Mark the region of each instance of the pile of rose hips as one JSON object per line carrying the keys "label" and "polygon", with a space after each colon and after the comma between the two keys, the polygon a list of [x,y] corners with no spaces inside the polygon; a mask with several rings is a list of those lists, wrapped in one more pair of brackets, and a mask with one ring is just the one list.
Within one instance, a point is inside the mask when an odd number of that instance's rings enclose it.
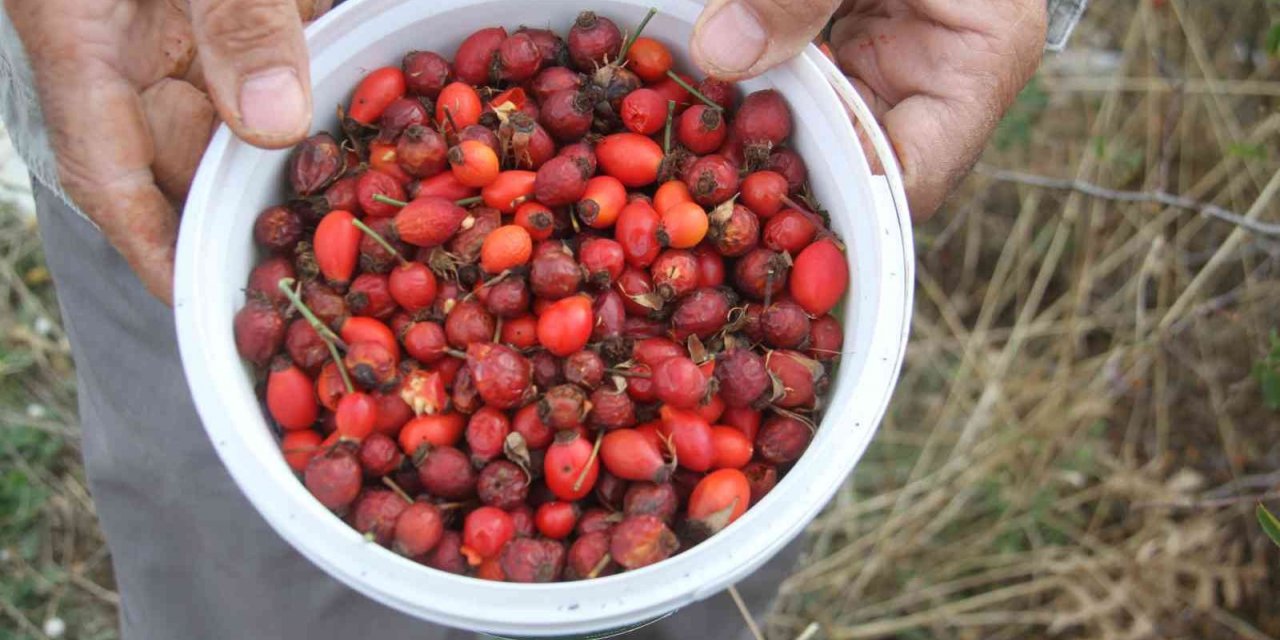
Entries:
{"label": "pile of rose hips", "polygon": [[370,70],[356,89],[339,134],[317,133],[294,149],[287,172],[295,199],[260,213],[253,232],[266,256],[249,275],[246,306],[234,318],[238,352],[257,368],[268,413],[282,432],[284,457],[319,501],[372,540],[438,570],[520,582],[591,578],[658,562],[724,528],[769,491],[809,444],[832,364],[842,348],[841,324],[830,315],[849,283],[843,248],[807,194],[805,164],[786,144],[793,125],[788,106],[776,91],[757,91],[738,102],[732,84],[674,73],[669,49],[651,38],[626,37],[610,19],[583,11],[563,40],[550,30],[485,28],[467,37],[450,61],[433,52],[413,51],[395,68]]}

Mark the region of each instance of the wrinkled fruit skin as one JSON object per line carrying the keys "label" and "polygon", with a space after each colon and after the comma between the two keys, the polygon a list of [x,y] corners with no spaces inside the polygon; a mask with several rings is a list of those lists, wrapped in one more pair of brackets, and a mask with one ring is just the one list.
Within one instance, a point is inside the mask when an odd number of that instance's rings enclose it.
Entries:
{"label": "wrinkled fruit skin", "polygon": [[526,538],[517,538],[506,545],[501,553],[500,560],[503,571],[509,581],[525,583],[545,583],[559,580],[564,567],[566,552],[561,544],[551,540]]}
{"label": "wrinkled fruit skin", "polygon": [[679,543],[675,535],[659,518],[648,515],[629,516],[614,527],[610,544],[610,554],[617,563],[627,569],[634,569],[653,564],[669,558],[679,547]]}

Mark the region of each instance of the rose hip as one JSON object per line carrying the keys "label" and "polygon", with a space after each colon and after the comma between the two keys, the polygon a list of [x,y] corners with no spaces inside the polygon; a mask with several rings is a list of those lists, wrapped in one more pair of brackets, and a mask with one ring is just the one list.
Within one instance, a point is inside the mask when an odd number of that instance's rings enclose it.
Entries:
{"label": "rose hip", "polygon": [[396,552],[411,558],[421,558],[438,546],[444,536],[444,521],[440,510],[435,504],[419,501],[409,505],[400,512],[394,526],[392,547]]}
{"label": "rose hip", "polygon": [[668,483],[639,482],[631,485],[628,489],[624,499],[623,513],[628,517],[646,515],[656,517],[668,524],[672,521],[679,507],[679,497],[673,486]]}
{"label": "rose hip", "polygon": [[808,245],[795,259],[795,263],[791,272],[790,287],[792,297],[806,311],[815,316],[825,315],[833,309],[840,300],[848,286],[849,276],[848,266],[843,252],[831,238],[825,238]]}
{"label": "rose hip", "polygon": [[[602,139],[595,149],[602,173],[615,177],[628,187],[635,188],[647,186],[657,180],[658,174],[664,155],[661,146],[651,139],[642,135],[628,132],[611,134]],[[736,188],[736,173],[732,179]]]}
{"label": "rose hip", "polygon": [[592,578],[608,575],[616,572],[616,566],[609,557],[610,539],[607,533],[597,531],[580,535],[570,547],[568,554],[565,575],[566,579],[576,580]]}
{"label": "rose hip", "polygon": [[344,167],[344,156],[338,143],[330,134],[322,132],[308,138],[294,147],[289,159],[288,174],[293,191],[300,196],[307,196],[320,192],[339,176]]}
{"label": "rose hip", "polygon": [[684,182],[688,185],[691,194],[695,201],[705,206],[715,206],[729,199],[738,191],[739,181],[737,168],[723,156],[716,154],[701,157],[693,163],[683,177]]}
{"label": "rose hip", "polygon": [[579,500],[591,493],[599,473],[599,463],[590,441],[570,429],[559,433],[548,449],[544,461],[544,477],[547,485],[560,500],[569,501]]}
{"label": "rose hip", "polygon": [[705,399],[708,393],[708,380],[696,364],[689,358],[681,356],[664,359],[653,367],[654,390],[660,401],[669,406],[682,409],[692,409]]}
{"label": "rose hip", "polygon": [[472,342],[467,349],[467,361],[477,390],[487,404],[500,409],[514,408],[525,402],[532,394],[531,384],[532,368],[528,360],[513,349],[504,345],[484,342]]}
{"label": "rose hip", "polygon": [[605,364],[603,360],[597,353],[587,350],[581,350],[570,355],[566,358],[563,367],[564,375],[567,381],[587,389],[594,389],[602,382],[605,371]]}
{"label": "rose hip", "polygon": [[785,101],[777,91],[771,89],[753,92],[746,97],[736,113],[733,125],[734,130],[746,145],[760,145],[770,148],[783,142],[791,135],[792,123],[790,110]]}
{"label": "rose hip", "polygon": [[679,547],[679,543],[674,533],[657,517],[646,515],[625,517],[613,530],[610,543],[610,554],[615,562],[629,570],[657,563],[670,557]]}
{"label": "rose hip", "polygon": [[748,208],[736,203],[725,203],[716,208],[709,217],[709,228],[707,236],[711,243],[720,254],[726,257],[738,257],[744,255],[756,246],[760,231],[758,218]]}
{"label": "rose hip", "polygon": [[583,348],[591,336],[594,320],[591,299],[584,295],[574,295],[559,300],[551,304],[538,318],[537,331],[538,342],[551,353],[561,357],[565,357]]}
{"label": "rose hip", "polygon": [[589,408],[587,395],[578,386],[571,384],[562,384],[549,388],[538,403],[539,418],[547,424],[556,429],[572,429],[581,425],[587,414]]}
{"label": "rose hip", "polygon": [[[789,267],[783,255],[764,248],[756,248],[749,252],[739,260],[735,268],[734,281],[737,289],[747,297],[756,300],[763,300],[768,297],[779,295],[786,288]],[[812,271],[807,275],[821,282],[831,279],[836,274]],[[794,297],[796,289],[793,285],[792,291]]]}
{"label": "rose hip", "polygon": [[573,531],[579,515],[578,508],[575,503],[569,502],[554,501],[543,504],[536,509],[535,522],[538,531],[545,537],[557,540],[567,538]]}
{"label": "rose hip", "polygon": [[812,242],[818,231],[818,226],[810,215],[793,209],[787,209],[768,219],[764,227],[762,237],[762,244],[769,249],[786,252],[792,254],[798,253]]}
{"label": "rose hip", "polygon": [[394,215],[394,235],[404,242],[420,247],[434,247],[444,243],[457,232],[468,215],[467,211],[450,200],[433,196],[419,196],[400,209]]}
{"label": "rose hip", "polygon": [[321,365],[330,358],[330,354],[325,343],[305,319],[299,318],[291,322],[287,329],[284,342],[285,350],[291,360],[302,370],[311,374],[317,373]]}
{"label": "rose hip", "polygon": [[680,298],[694,291],[698,286],[698,264],[693,252],[677,249],[669,249],[661,253],[650,268],[654,290],[665,300],[672,300]]}
{"label": "rose hip", "polygon": [[518,277],[510,277],[493,284],[480,287],[476,291],[477,295],[482,301],[486,309],[497,317],[507,319],[519,317],[528,313],[530,302],[530,294],[526,279]]}
{"label": "rose hip", "polygon": [[488,342],[492,340],[496,329],[495,318],[477,301],[462,301],[455,304],[446,318],[445,325],[445,331],[449,344],[456,348],[464,349],[474,342]]}
{"label": "rose hip", "polygon": [[349,449],[338,447],[312,458],[306,467],[304,474],[304,485],[322,505],[340,515],[344,514],[360,493],[361,483],[361,468],[355,456]]}
{"label": "rose hip", "polygon": [[788,464],[797,460],[808,446],[813,434],[811,428],[799,420],[788,416],[772,415],[764,421],[756,442],[757,451],[760,458],[769,463],[777,465]]}
{"label": "rose hip", "polygon": [[369,478],[379,478],[395,471],[400,465],[404,458],[395,441],[383,433],[372,433],[363,440],[358,451],[358,457],[365,476]]}
{"label": "rose hip", "polygon": [[778,173],[783,176],[787,181],[789,192],[794,193],[800,191],[807,179],[807,171],[804,161],[794,150],[786,148],[774,149],[767,159],[764,168]]}
{"label": "rose hip", "polygon": [[465,439],[474,465],[481,466],[502,454],[507,437],[510,432],[510,422],[503,412],[486,405],[473,413],[467,424]]}
{"label": "rose hip", "polygon": [[689,499],[687,508],[689,523],[698,534],[707,535],[714,534],[740,517],[750,505],[750,485],[745,475],[737,469],[720,469],[709,474],[696,485]]}
{"label": "rose hip", "polygon": [[352,282],[346,296],[347,305],[349,312],[358,316],[371,317],[382,319],[388,318],[396,311],[397,305],[389,290],[388,277],[384,275],[373,273],[365,273],[357,276]]}
{"label": "rose hip", "polygon": [[602,508],[592,508],[585,511],[580,518],[574,532],[579,536],[584,536],[596,533],[609,533],[617,522],[621,519],[620,514],[614,513]]}
{"label": "rose hip", "polygon": [[810,330],[808,352],[810,356],[821,361],[829,361],[838,358],[841,353],[843,341],[843,330],[839,322],[833,317],[829,315],[824,315],[810,322]]}
{"label": "rose hip", "polygon": [[603,436],[600,455],[603,464],[610,473],[622,479],[635,481],[664,482],[670,477],[671,467],[664,461],[662,453],[656,445],[636,430],[623,428],[610,431]]}
{"label": "rose hip", "polygon": [[290,469],[297,473],[303,473],[309,463],[321,450],[322,436],[313,430],[287,431],[281,439],[281,450]]}
{"label": "rose hip", "polygon": [[672,314],[670,322],[673,338],[684,341],[691,335],[695,335],[704,340],[724,328],[732,303],[722,288],[701,288],[682,299]]}
{"label": "rose hip", "polygon": [[555,140],[562,142],[573,142],[579,140],[590,131],[593,119],[592,102],[588,94],[577,88],[567,88],[553,92],[544,99],[541,104],[538,122]]}
{"label": "rose hip", "polygon": [[661,219],[650,204],[640,201],[630,203],[624,207],[618,218],[615,229],[615,238],[621,245],[628,264],[640,268],[649,266],[657,257],[661,249],[658,235]]}
{"label": "rose hip", "polygon": [[798,305],[788,300],[774,302],[764,310],[760,318],[760,326],[765,342],[773,347],[781,349],[791,349],[800,348],[810,336],[810,321],[804,310]]}
{"label": "rose hip", "polygon": [[681,114],[676,130],[679,142],[693,153],[699,155],[711,154],[721,147],[727,133],[727,128],[722,111],[699,104],[690,107]]}
{"label": "rose hip", "polygon": [[746,465],[742,470],[747,479],[750,489],[752,506],[770,492],[777,483],[777,467],[766,463],[755,461]]}
{"label": "rose hip", "polygon": [[502,78],[512,82],[521,82],[534,76],[543,62],[542,53],[532,37],[524,33],[517,33],[504,39],[500,44],[497,50],[497,67]]}
{"label": "rose hip", "polygon": [[525,538],[518,538],[505,545],[501,552],[500,561],[503,573],[508,581],[522,583],[545,583],[559,580],[564,567],[566,552],[561,544],[552,540]]}
{"label": "rose hip", "polygon": [[510,515],[501,509],[490,506],[482,506],[469,513],[465,519],[463,527],[463,554],[470,556],[474,553],[475,559],[468,561],[474,565],[479,564],[481,559],[495,558],[506,544],[515,537],[515,528]]}
{"label": "rose hip", "polygon": [[787,180],[782,174],[767,170],[763,170],[750,173],[741,183],[741,202],[762,219],[767,219],[778,213],[784,205],[783,200],[789,191],[789,186]]}
{"label": "rose hip", "polygon": [[511,509],[523,503],[527,496],[529,479],[517,465],[505,460],[496,460],[487,464],[479,474],[477,481],[477,494],[482,503],[504,509]]}
{"label": "rose hip", "polygon": [[515,413],[512,423],[512,431],[520,436],[529,450],[539,450],[544,449],[550,445],[555,435],[555,430],[543,422],[539,415],[537,402],[523,407]]}
{"label": "rose hip", "polygon": [[246,305],[236,313],[233,324],[236,345],[239,356],[260,367],[266,366],[280,349],[285,337],[285,327],[283,315],[265,298],[250,296]]}
{"label": "rose hip", "polygon": [[742,348],[731,348],[716,357],[715,376],[719,384],[719,393],[728,408],[740,408],[753,407],[763,400],[767,401],[767,395],[771,387],[771,382],[763,358],[750,350]]}
{"label": "rose hip", "polygon": [[257,218],[254,225],[254,238],[258,244],[269,251],[287,255],[291,253],[304,235],[303,223],[301,217],[295,212],[285,207],[275,206],[262,211]]}
{"label": "rose hip", "polygon": [[583,76],[577,72],[563,66],[553,66],[544,69],[538,73],[530,85],[531,90],[539,103],[545,103],[548,99],[551,95],[559,91],[570,90],[576,91],[582,88],[584,81]]}
{"label": "rose hip", "polygon": [[[617,291],[610,289],[597,294],[592,308],[595,322],[590,339],[594,341],[608,341],[620,337],[624,327],[626,310],[624,299]],[[609,345],[618,343],[614,342],[605,343],[602,351],[606,356],[610,354]],[[618,361],[610,356],[609,361]]]}
{"label": "rose hip", "polygon": [[533,354],[531,361],[533,368],[533,381],[540,389],[548,389],[564,381],[560,359],[545,351],[538,351]]}
{"label": "rose hip", "polygon": [[617,60],[623,41],[621,30],[613,21],[589,11],[583,11],[578,16],[568,33],[567,42],[569,58],[578,69],[584,71],[591,71],[607,62]]}
{"label": "rose hip", "polygon": [[414,51],[407,54],[402,61],[402,69],[405,79],[407,90],[412,94],[435,98],[449,81],[451,74],[451,70],[448,61],[438,54],[433,52]]}
{"label": "rose hip", "polygon": [[425,490],[434,496],[451,500],[459,500],[468,498],[475,494],[477,475],[465,454],[452,446],[440,446],[429,449],[418,465],[418,476]]}
{"label": "rose hip", "polygon": [[546,162],[537,171],[534,183],[534,197],[542,204],[549,207],[557,207],[577,202],[586,192],[590,173],[584,163],[565,156],[558,156]]}
{"label": "rose hip", "polygon": [[462,538],[460,533],[450,530],[445,530],[436,544],[427,554],[424,560],[427,565],[438,570],[456,574],[465,574],[467,570],[467,559],[461,554]]}

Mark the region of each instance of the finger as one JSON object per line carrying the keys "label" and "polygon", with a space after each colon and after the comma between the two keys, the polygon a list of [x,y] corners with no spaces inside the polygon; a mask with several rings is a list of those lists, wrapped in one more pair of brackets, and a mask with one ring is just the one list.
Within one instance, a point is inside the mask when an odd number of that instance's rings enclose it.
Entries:
{"label": "finger", "polygon": [[333,0],[296,0],[296,2],[301,20],[305,23],[315,20],[332,8]]}
{"label": "finger", "polygon": [[185,199],[196,170],[213,131],[216,114],[207,96],[189,83],[178,80],[164,79],[145,90],[141,95],[144,114],[151,132],[163,132],[164,143],[156,148],[152,169],[157,184],[169,199],[179,203]]}
{"label": "finger", "polygon": [[[54,81],[48,81],[50,68],[33,60],[43,112],[58,163],[60,181],[69,196],[99,228],[153,295],[170,305],[177,226],[177,214],[153,179],[150,168],[154,158],[152,141],[140,98],[129,82],[94,60],[78,66],[86,74],[78,77],[64,65],[55,70]],[[94,118],[83,117],[83,104],[94,104]]]}
{"label": "finger", "polygon": [[947,196],[976,163],[998,120],[988,105],[972,102],[949,101],[934,96],[916,95],[901,102],[882,116],[882,124],[898,158],[913,220],[920,223],[932,216],[942,204]]}
{"label": "finger", "polygon": [[249,143],[268,148],[283,148],[304,138],[310,126],[311,106],[309,67],[299,11],[295,0],[191,0],[191,11],[203,78],[219,115],[239,137]]}
{"label": "finger", "polygon": [[696,64],[709,74],[721,78],[731,80],[754,76],[796,55],[820,33],[833,13],[840,4],[840,0],[710,0],[695,25],[690,51]]}

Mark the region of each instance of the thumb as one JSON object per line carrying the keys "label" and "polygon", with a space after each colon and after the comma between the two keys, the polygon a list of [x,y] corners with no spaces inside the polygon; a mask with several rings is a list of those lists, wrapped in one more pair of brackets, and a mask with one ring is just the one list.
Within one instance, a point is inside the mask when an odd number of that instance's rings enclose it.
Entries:
{"label": "thumb", "polygon": [[695,63],[710,75],[727,80],[733,80],[757,75],[797,54],[819,34],[840,4],[840,0],[710,0],[695,25],[691,48]]}
{"label": "thumb", "polygon": [[310,127],[311,105],[309,66],[299,11],[295,0],[191,0],[192,22],[205,83],[219,115],[241,139],[258,146],[270,148],[286,147],[304,138]]}

